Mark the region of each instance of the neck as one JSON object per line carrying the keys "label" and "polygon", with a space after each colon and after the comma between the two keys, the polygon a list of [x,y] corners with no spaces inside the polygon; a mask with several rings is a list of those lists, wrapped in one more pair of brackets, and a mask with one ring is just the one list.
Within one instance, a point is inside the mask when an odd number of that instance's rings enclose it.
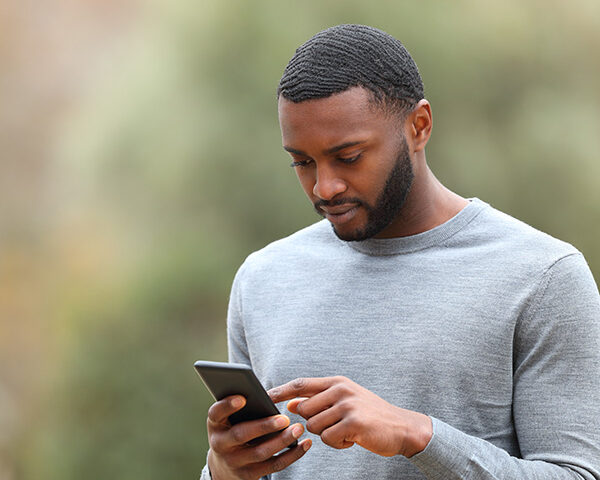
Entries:
{"label": "neck", "polygon": [[457,214],[468,204],[467,200],[446,188],[434,175],[424,161],[415,170],[415,176],[410,191],[398,217],[383,231],[374,238],[388,238],[410,236],[430,230],[449,220]]}

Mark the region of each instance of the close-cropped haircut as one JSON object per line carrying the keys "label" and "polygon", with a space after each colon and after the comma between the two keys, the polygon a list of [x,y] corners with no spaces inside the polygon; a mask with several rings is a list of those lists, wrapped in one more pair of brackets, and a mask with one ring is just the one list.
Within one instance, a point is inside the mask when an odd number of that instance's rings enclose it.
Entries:
{"label": "close-cropped haircut", "polygon": [[369,26],[351,24],[334,26],[318,33],[298,48],[286,67],[277,90],[277,96],[296,103],[312,99],[324,98],[357,86],[367,89],[371,94],[372,101],[385,111],[403,114],[413,108],[419,100],[424,99],[424,89],[422,80],[415,62],[400,41],[380,30]]}

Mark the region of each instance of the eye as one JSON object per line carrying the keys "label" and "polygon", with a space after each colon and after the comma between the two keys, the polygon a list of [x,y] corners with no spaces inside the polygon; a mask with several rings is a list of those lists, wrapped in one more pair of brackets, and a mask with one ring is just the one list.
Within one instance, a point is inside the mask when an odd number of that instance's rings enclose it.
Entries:
{"label": "eye", "polygon": [[295,167],[305,167],[311,163],[313,161],[309,160],[294,160],[290,165],[290,167],[294,168]]}
{"label": "eye", "polygon": [[346,158],[342,157],[338,157],[337,160],[341,161],[341,162],[346,164],[350,164],[355,162],[361,157],[362,153],[352,157]]}

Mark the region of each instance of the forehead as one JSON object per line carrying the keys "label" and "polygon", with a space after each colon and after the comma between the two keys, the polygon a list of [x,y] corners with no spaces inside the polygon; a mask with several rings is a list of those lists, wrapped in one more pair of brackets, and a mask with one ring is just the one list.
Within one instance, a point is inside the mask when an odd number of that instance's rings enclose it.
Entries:
{"label": "forehead", "polygon": [[292,102],[282,97],[279,98],[278,107],[279,119],[284,146],[298,146],[303,143],[314,141],[326,144],[344,141],[357,136],[371,135],[385,126],[389,119],[380,109],[373,105],[370,92],[360,87],[354,87],[343,92],[320,99],[308,100],[297,103]]}

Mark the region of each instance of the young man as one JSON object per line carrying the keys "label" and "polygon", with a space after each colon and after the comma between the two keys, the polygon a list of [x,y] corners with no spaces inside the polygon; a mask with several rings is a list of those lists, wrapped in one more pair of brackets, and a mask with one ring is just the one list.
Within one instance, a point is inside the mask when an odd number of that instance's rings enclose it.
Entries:
{"label": "young man", "polygon": [[[359,25],[342,25],[321,32],[300,47],[286,68],[278,89],[279,115],[283,144],[306,194],[324,220],[251,254],[238,272],[233,286],[228,317],[230,360],[251,365],[275,402],[287,401],[294,423],[285,415],[229,426],[227,417],[244,406],[244,399],[237,395],[215,403],[208,413],[209,456],[202,478],[218,480],[271,478],[286,479],[374,478],[379,479],[600,479],[600,302],[597,287],[580,252],[500,212],[477,199],[465,199],[443,187],[427,166],[424,150],[432,130],[432,115],[416,65],[399,41],[379,30]],[[256,445],[248,441],[284,427],[281,433]],[[284,448],[303,434],[304,422],[309,433],[294,449]]]}

